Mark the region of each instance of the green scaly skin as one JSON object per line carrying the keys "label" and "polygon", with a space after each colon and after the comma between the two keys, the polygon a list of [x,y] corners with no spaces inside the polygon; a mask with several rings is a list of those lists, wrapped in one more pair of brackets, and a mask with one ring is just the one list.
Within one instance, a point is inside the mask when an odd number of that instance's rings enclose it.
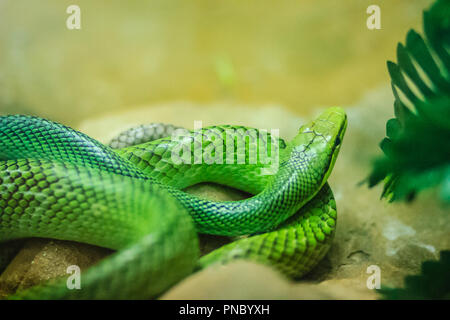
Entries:
{"label": "green scaly skin", "polygon": [[[170,156],[181,142],[166,138],[114,151],[81,133],[44,119],[24,116],[12,116],[0,117],[0,241],[32,237],[43,237],[83,242],[118,250],[115,254],[81,274],[82,290],[68,290],[64,281],[55,281],[17,293],[16,298],[82,298],[86,299],[107,298],[146,298],[155,297],[193,271],[196,266],[204,267],[214,263],[223,263],[236,258],[248,259],[272,265],[288,275],[298,277],[311,270],[326,253],[333,236],[336,219],[336,208],[332,193],[326,182],[335,162],[346,127],[346,115],[340,108],[330,108],[314,121],[300,128],[297,136],[289,143],[276,139],[280,146],[278,171],[272,175],[263,175],[262,170],[270,167],[259,158],[255,163],[248,163],[257,145],[262,145],[262,139],[250,140],[243,133],[250,128],[219,126],[202,129],[200,140],[192,138],[200,133],[184,134],[193,146],[200,144],[213,155],[225,159],[228,150],[245,160],[245,164],[176,164]],[[185,193],[181,189],[189,185],[206,181],[216,182],[256,194],[251,198],[239,201],[214,202]],[[257,234],[236,241],[214,251],[198,260],[198,242],[195,231],[212,234],[231,235]],[[233,140],[227,139],[225,129],[237,131]],[[191,158],[195,162],[197,155],[192,151]]]}

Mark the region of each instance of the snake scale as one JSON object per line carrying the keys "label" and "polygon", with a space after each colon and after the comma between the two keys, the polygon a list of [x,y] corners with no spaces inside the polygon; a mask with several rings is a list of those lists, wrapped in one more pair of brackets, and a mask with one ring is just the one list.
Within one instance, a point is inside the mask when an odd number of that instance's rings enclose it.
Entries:
{"label": "snake scale", "polygon": [[[45,299],[139,299],[156,297],[199,268],[240,258],[271,265],[290,277],[300,277],[312,269],[326,254],[334,234],[336,222],[336,203],[327,181],[337,157],[347,124],[345,112],[337,107],[327,109],[316,119],[300,127],[296,136],[290,142],[269,135],[265,139],[249,139],[246,130],[259,130],[237,126],[215,126],[181,134],[181,140],[163,136],[172,132],[175,127],[155,133],[159,139],[148,141],[152,135],[143,134],[144,129],[126,132],[111,142],[112,148],[66,126],[41,118],[21,115],[0,117],[0,242],[31,237],[41,237],[76,241],[113,249],[117,251],[81,273],[81,290],[69,290],[64,279],[54,280],[16,293],[8,298]],[[255,196],[239,201],[212,201],[184,192],[184,188],[200,182],[213,182],[245,191]],[[199,162],[194,150],[187,155],[191,162],[175,162],[171,156],[181,143],[210,150],[215,159],[225,159],[227,154],[243,159],[243,163]],[[242,237],[199,258],[198,233]],[[267,154],[278,157],[278,169],[271,174],[263,173],[270,164],[259,157],[256,162],[248,161],[259,146],[266,146],[268,141],[276,141],[279,152],[274,148]],[[234,133],[232,141],[226,134]]]}

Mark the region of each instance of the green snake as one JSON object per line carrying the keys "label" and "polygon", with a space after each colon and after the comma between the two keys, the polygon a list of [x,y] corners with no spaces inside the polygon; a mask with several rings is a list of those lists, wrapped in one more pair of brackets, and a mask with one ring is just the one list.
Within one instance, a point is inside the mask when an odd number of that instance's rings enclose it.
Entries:
{"label": "green snake", "polygon": [[[173,135],[150,141],[141,134],[133,140],[120,138],[111,144],[121,149],[114,149],[70,128],[42,118],[26,116],[0,116],[0,242],[31,237],[41,237],[81,242],[117,250],[113,254],[81,273],[81,290],[68,290],[65,279],[54,280],[19,292],[9,298],[46,299],[131,299],[154,298],[196,270],[240,258],[269,265],[292,277],[300,277],[312,269],[324,257],[330,246],[336,226],[336,204],[327,180],[335,163],[347,125],[346,112],[337,107],[327,109],[316,119],[300,127],[296,136],[289,142],[251,128],[236,126],[214,126],[191,132],[184,131],[174,139]],[[245,191],[255,196],[239,201],[212,201],[184,192],[184,188],[200,182],[213,182]],[[198,233],[242,237],[199,258]],[[253,154],[262,147],[271,146],[268,155],[277,160],[278,168],[269,174],[267,170],[272,164],[259,154],[254,161]],[[187,161],[176,161],[173,154],[180,154],[180,146],[189,147],[185,153]],[[215,162],[195,150],[199,146],[213,157]],[[225,161],[230,154],[241,161]],[[259,134],[251,138],[247,133],[251,131]]]}

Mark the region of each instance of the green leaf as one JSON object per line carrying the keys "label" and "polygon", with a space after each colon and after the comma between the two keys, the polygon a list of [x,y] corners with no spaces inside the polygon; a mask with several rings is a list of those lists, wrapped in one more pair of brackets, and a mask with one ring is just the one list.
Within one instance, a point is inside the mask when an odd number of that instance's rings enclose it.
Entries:
{"label": "green leaf", "polygon": [[439,192],[441,200],[445,203],[450,203],[450,168],[450,43],[450,1],[439,0],[424,15],[424,21],[425,39],[412,29],[407,33],[405,45],[401,44],[397,46],[397,63],[388,61],[387,66],[391,79],[395,100],[394,104],[395,118],[388,121],[386,125],[386,136],[380,144],[383,155],[374,162],[373,169],[368,179],[370,188],[383,181],[384,187],[382,197],[388,198],[392,201],[401,200],[411,201],[417,193],[424,189],[433,187],[440,188]]}
{"label": "green leaf", "polygon": [[405,299],[450,299],[450,273],[448,272],[450,269],[450,251],[440,251],[440,261],[425,261],[422,265],[420,275],[409,276],[405,277],[405,284],[404,288],[396,288],[382,287],[378,291],[384,299],[396,300]]}
{"label": "green leaf", "polygon": [[389,120],[388,121],[386,125],[386,133],[388,137],[394,139],[398,137],[401,132],[402,129],[400,123],[397,119],[394,118]]}

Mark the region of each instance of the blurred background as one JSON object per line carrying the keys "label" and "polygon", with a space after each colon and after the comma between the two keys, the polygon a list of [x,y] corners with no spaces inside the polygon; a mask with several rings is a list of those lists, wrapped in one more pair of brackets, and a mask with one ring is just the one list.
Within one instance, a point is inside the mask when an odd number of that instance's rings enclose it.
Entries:
{"label": "blurred background", "polygon": [[[263,1],[210,1],[206,0],[184,1],[163,0],[141,1],[23,0],[0,0],[0,113],[22,113],[38,115],[75,126],[83,119],[107,113],[128,110],[138,106],[174,101],[189,101],[200,103],[205,110],[210,103],[219,101],[244,103],[253,108],[269,103],[279,104],[296,114],[307,114],[316,106],[347,105],[355,101],[367,90],[389,81],[385,65],[387,59],[395,59],[396,42],[404,39],[407,30],[412,27],[420,31],[422,10],[430,4],[430,0],[361,0],[341,1],[327,0]],[[81,30],[67,30],[66,25],[66,7],[76,3],[81,9]],[[366,27],[367,7],[374,3],[381,7],[381,30],[370,30]]]}
{"label": "blurred background", "polygon": [[[329,181],[335,195],[339,216],[335,240],[327,256],[306,280],[321,284],[314,288],[289,282],[274,271],[254,264],[240,265],[196,273],[167,294],[166,298],[230,298],[234,299],[299,298],[376,298],[375,292],[366,288],[367,265],[380,265],[384,285],[402,286],[404,275],[417,274],[423,261],[438,258],[439,251],[450,247],[450,226],[444,209],[436,205],[435,197],[427,195],[412,204],[380,202],[382,184],[372,189],[359,183],[369,174],[374,157],[381,154],[378,144],[385,135],[386,120],[393,116],[393,97],[385,60],[395,60],[397,42],[403,42],[410,27],[422,33],[422,12],[433,0],[308,0],[256,1],[218,0],[165,1],[0,0],[0,114],[20,113],[36,115],[69,125],[103,142],[128,127],[142,123],[165,122],[191,128],[195,119],[206,125],[229,123],[279,130],[282,137],[292,137],[302,123],[327,106],[342,105],[348,114],[349,124],[340,155]],[[0,277],[0,296],[12,288],[25,287],[65,274],[66,265],[76,264],[85,268],[109,253],[83,245],[57,241],[37,241],[32,239]],[[217,200],[235,200],[245,197],[237,191],[206,184],[191,187],[186,191]],[[67,7],[75,3],[81,8],[81,30],[66,29]],[[381,30],[367,30],[367,7],[374,4],[381,7]]]}

